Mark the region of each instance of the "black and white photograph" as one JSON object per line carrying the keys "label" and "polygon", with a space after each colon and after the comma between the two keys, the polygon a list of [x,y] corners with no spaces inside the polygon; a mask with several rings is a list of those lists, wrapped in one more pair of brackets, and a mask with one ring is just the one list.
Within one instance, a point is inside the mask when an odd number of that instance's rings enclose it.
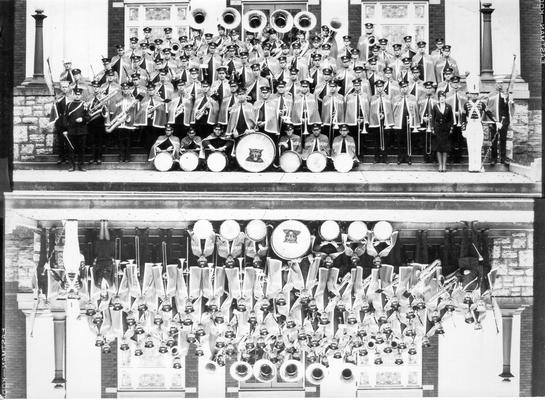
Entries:
{"label": "black and white photograph", "polygon": [[542,200],[542,115],[543,1],[533,0],[0,0],[0,187],[2,191],[2,399],[181,398],[411,398],[434,397],[512,398],[545,396],[545,206]]}

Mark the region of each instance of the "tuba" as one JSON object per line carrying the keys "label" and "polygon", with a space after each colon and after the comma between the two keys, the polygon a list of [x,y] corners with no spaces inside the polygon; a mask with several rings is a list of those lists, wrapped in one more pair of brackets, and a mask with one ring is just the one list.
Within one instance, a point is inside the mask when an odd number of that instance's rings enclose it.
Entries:
{"label": "tuba", "polygon": [[353,382],[354,381],[355,373],[355,365],[354,365],[350,363],[344,363],[342,367],[341,374],[341,382],[346,383],[348,384]]}
{"label": "tuba", "polygon": [[243,24],[243,29],[249,32],[253,32],[255,33],[259,32],[263,30],[267,23],[267,18],[265,14],[261,11],[257,10],[253,10],[244,14],[243,19],[242,26]]}
{"label": "tuba", "polygon": [[342,19],[336,18],[338,17],[334,17],[330,20],[329,25],[331,29],[332,30],[336,32],[340,30],[342,28],[343,24],[341,20]]}
{"label": "tuba", "polygon": [[236,28],[240,25],[241,21],[241,16],[239,11],[231,7],[227,7],[223,11],[218,18],[218,24],[225,28],[227,30],[231,30]]}
{"label": "tuba", "polygon": [[260,359],[254,364],[253,373],[256,379],[260,382],[265,383],[269,383],[275,380],[277,373],[277,369],[276,365],[269,360],[265,359]]}
{"label": "tuba", "polygon": [[321,363],[312,363],[307,367],[306,372],[306,379],[312,384],[316,385],[320,385],[328,374],[328,368]]}
{"label": "tuba", "polygon": [[317,23],[317,20],[314,14],[306,11],[301,11],[295,15],[294,20],[294,24],[296,28],[302,31],[310,31],[314,29]]}
{"label": "tuba", "polygon": [[293,359],[289,359],[282,363],[279,370],[279,374],[283,381],[293,383],[297,382],[303,378],[303,371],[304,369],[302,364],[300,361]]}
{"label": "tuba", "polygon": [[197,29],[202,29],[206,20],[207,13],[204,9],[200,8],[195,8],[197,9],[192,10],[190,16],[190,22],[189,24],[192,28]]}
{"label": "tuba", "polygon": [[273,12],[270,17],[270,24],[273,29],[279,33],[286,33],[290,31],[293,27],[294,23],[294,19],[292,15],[288,11],[280,9]]}
{"label": "tuba", "polygon": [[247,361],[238,360],[231,365],[230,370],[230,374],[232,378],[239,382],[244,382],[248,380],[252,376],[253,370],[252,372],[252,367]]}

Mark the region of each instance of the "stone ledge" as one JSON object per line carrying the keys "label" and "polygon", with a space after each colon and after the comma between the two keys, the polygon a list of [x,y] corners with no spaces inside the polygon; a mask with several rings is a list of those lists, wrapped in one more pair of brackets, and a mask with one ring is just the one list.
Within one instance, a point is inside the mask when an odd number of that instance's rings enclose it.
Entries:
{"label": "stone ledge", "polygon": [[532,162],[530,166],[527,166],[515,163],[510,163],[509,168],[510,171],[523,176],[535,182],[541,182],[542,162],[542,158],[538,158]]}

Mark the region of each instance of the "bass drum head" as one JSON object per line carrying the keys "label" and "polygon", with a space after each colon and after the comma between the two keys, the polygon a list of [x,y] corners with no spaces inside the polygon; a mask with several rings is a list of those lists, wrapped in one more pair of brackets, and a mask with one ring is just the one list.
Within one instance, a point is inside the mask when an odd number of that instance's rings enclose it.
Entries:
{"label": "bass drum head", "polygon": [[288,220],[280,223],[273,231],[271,238],[271,245],[274,252],[280,257],[287,260],[299,258],[307,254],[311,245],[311,235],[309,230],[306,225],[299,221],[293,220]]}
{"label": "bass drum head", "polygon": [[282,170],[287,173],[291,173],[296,172],[300,168],[301,164],[301,159],[300,155],[296,152],[292,150],[286,150],[281,156],[279,162]]}
{"label": "bass drum head", "polygon": [[199,158],[196,152],[190,151],[181,154],[179,162],[180,166],[183,171],[193,171],[197,169],[199,162]]}
{"label": "bass drum head", "polygon": [[214,152],[210,154],[209,155],[207,159],[207,165],[210,170],[214,172],[220,172],[222,171],[226,168],[227,164],[227,160],[226,155],[222,152]]}
{"label": "bass drum head", "polygon": [[342,173],[346,173],[352,170],[353,165],[353,161],[352,157],[348,154],[347,153],[344,153],[337,155],[333,161],[335,170]]}
{"label": "bass drum head", "polygon": [[266,238],[267,232],[267,227],[265,223],[261,220],[251,220],[247,225],[245,231],[248,238],[254,241],[258,242]]}
{"label": "bass drum head", "polygon": [[261,172],[268,168],[273,163],[276,153],[275,145],[272,139],[266,135],[261,133],[252,133],[241,137],[236,146],[236,159],[241,168],[249,172]]}
{"label": "bass drum head", "polygon": [[306,163],[308,169],[312,172],[322,172],[325,168],[327,164],[327,159],[325,155],[319,152],[312,152],[308,157]]}
{"label": "bass drum head", "polygon": [[157,170],[163,172],[169,171],[172,168],[173,164],[173,158],[171,154],[166,152],[162,152],[162,153],[157,154],[155,158],[154,159],[154,165]]}

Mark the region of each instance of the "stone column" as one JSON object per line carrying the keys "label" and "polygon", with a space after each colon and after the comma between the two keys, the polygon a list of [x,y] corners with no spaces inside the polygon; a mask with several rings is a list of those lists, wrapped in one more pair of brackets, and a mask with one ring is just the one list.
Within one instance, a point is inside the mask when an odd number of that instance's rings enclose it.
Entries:
{"label": "stone column", "polygon": [[66,312],[58,310],[52,311],[54,327],[54,350],[55,372],[55,376],[52,382],[55,386],[55,389],[64,389],[66,384],[65,373],[66,351]]}
{"label": "stone column", "polygon": [[511,359],[512,341],[513,321],[513,317],[521,313],[528,306],[527,299],[520,297],[498,297],[497,300],[501,311],[502,321],[502,337],[503,359],[503,364],[502,373],[498,375],[506,382],[510,382],[514,376],[511,371]]}
{"label": "stone column", "polygon": [[43,10],[37,9],[35,14],[31,16],[35,19],[35,35],[34,58],[34,62],[33,77],[26,80],[22,85],[46,85],[44,77],[43,47],[43,20],[48,17],[43,14]]}
{"label": "stone column", "polygon": [[493,71],[492,44],[491,16],[494,10],[491,6],[491,2],[484,2],[480,10],[483,16],[481,40],[481,80],[494,80]]}

